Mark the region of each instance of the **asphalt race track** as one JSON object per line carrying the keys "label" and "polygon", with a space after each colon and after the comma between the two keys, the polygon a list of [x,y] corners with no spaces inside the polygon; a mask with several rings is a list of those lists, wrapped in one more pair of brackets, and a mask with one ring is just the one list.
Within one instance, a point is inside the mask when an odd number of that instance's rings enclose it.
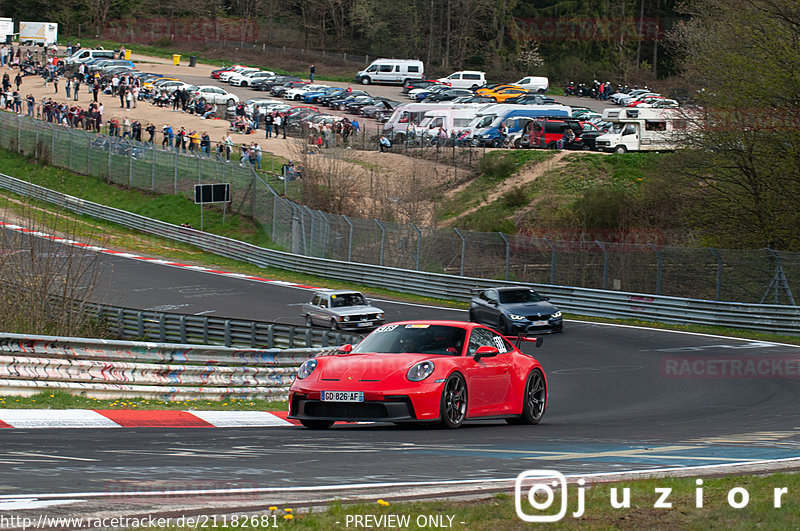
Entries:
{"label": "asphalt race track", "polygon": [[[109,492],[123,489],[176,490],[344,485],[364,483],[509,479],[528,469],[551,469],[574,474],[732,464],[770,459],[785,459],[800,456],[800,431],[796,406],[800,397],[800,349],[790,345],[568,320],[564,333],[544,336],[543,346],[534,353],[548,373],[549,406],[540,426],[510,426],[501,421],[470,422],[461,430],[376,424],[347,424],[320,433],[302,428],[194,429],[0,430],[0,510],[6,497],[40,493]],[[298,306],[309,298],[309,291],[104,255],[104,302],[145,309],[302,324]],[[466,319],[465,311],[375,300],[387,312],[387,320],[429,318]]]}

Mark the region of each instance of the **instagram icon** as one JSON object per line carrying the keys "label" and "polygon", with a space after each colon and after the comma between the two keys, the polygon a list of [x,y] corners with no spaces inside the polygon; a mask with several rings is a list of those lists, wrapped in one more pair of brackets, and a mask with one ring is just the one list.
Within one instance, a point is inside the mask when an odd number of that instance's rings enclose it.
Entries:
{"label": "instagram icon", "polygon": [[[567,482],[565,476],[558,471],[537,469],[538,470],[528,470],[518,475],[515,481],[515,491],[514,496],[516,515],[525,522],[555,522],[560,520],[567,514]],[[584,512],[584,489],[578,489],[578,510],[571,516],[580,517]],[[582,485],[586,483],[582,478],[577,484]],[[560,498],[556,505],[556,497]],[[554,512],[557,504],[558,511]]]}

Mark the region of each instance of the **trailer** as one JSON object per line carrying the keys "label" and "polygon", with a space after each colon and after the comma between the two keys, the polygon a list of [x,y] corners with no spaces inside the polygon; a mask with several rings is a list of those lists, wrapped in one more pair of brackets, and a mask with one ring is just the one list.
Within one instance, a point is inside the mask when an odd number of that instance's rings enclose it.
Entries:
{"label": "trailer", "polygon": [[13,19],[9,18],[0,18],[0,44],[5,43],[9,43],[13,40],[14,32],[14,24]]}
{"label": "trailer", "polygon": [[23,43],[35,44],[42,46],[48,46],[56,43],[58,35],[58,24],[51,22],[20,22],[18,42]]}
{"label": "trailer", "polygon": [[685,142],[687,135],[694,124],[694,120],[683,109],[673,108],[664,109],[648,108],[624,108],[622,109],[604,109],[602,120],[613,123],[613,129],[607,133],[596,138],[596,148],[603,151],[621,153],[640,151],[671,151],[677,149]]}

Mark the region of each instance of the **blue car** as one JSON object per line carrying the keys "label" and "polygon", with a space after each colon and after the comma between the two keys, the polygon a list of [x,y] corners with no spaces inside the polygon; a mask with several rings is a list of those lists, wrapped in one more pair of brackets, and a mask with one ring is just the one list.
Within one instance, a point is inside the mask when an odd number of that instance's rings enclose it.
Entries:
{"label": "blue car", "polygon": [[520,333],[553,332],[561,332],[563,328],[562,312],[557,309],[548,299],[532,289],[523,287],[500,287],[481,290],[470,300],[469,321],[481,323],[494,328],[504,335],[513,336]]}
{"label": "blue car", "polygon": [[308,92],[304,93],[303,101],[307,103],[315,103],[319,101],[319,98],[342,90],[342,89],[335,87],[330,87],[318,91]]}

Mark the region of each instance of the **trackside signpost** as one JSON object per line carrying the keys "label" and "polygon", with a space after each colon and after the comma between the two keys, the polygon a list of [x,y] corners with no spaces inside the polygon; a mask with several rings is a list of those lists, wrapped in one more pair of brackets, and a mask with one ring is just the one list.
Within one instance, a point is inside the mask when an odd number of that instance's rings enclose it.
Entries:
{"label": "trackside signpost", "polygon": [[[220,183],[218,184],[198,184],[194,185],[194,203],[200,205],[201,221],[200,231],[204,230],[203,223],[203,205],[210,203],[226,203],[230,202],[230,183]],[[223,222],[224,225],[224,217]]]}

